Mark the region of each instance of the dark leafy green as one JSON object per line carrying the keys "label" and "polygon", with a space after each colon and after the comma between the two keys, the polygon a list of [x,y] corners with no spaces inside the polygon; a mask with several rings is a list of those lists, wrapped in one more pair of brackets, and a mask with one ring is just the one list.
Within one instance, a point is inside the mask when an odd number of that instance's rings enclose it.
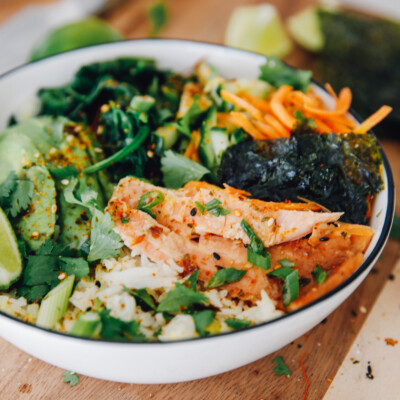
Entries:
{"label": "dark leafy green", "polygon": [[272,141],[265,140],[250,142],[244,142],[229,148],[224,152],[218,172],[218,180],[220,184],[225,183],[233,187],[245,190],[251,193],[252,197],[268,201],[298,201],[298,195],[323,205],[332,211],[344,211],[343,221],[361,224],[367,224],[366,214],[368,209],[367,197],[378,193],[383,186],[380,170],[382,163],[381,153],[376,138],[370,134],[362,135],[350,134],[310,134],[297,137],[283,138]]}
{"label": "dark leafy green", "polygon": [[191,274],[185,282],[185,285],[189,288],[195,291],[197,291],[197,285],[199,273],[199,270],[197,270]]}

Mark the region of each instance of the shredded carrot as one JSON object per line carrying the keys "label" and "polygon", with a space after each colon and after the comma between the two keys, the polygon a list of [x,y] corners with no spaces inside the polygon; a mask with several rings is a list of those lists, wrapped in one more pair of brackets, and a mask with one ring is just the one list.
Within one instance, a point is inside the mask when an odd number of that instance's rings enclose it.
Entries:
{"label": "shredded carrot", "polygon": [[314,121],[316,125],[317,129],[319,133],[329,133],[331,132],[331,128],[324,122],[317,118],[315,118]]}
{"label": "shredded carrot", "polygon": [[201,140],[200,134],[198,130],[192,132],[192,139],[184,154],[184,156],[195,161],[199,161],[198,152],[197,148],[198,149],[200,142],[200,138]]}
{"label": "shredded carrot", "polygon": [[325,88],[332,97],[337,101],[337,95],[336,93],[332,87],[329,83],[324,84]]}
{"label": "shredded carrot", "polygon": [[281,135],[272,127],[260,121],[255,120],[254,123],[254,124],[264,135],[266,139],[275,139],[281,137]]}
{"label": "shredded carrot", "polygon": [[312,97],[300,91],[294,90],[288,97],[289,101],[293,102],[294,104],[301,105],[306,105],[310,107],[319,107],[320,105],[320,101],[319,101],[314,97]]}
{"label": "shredded carrot", "polygon": [[293,87],[286,85],[282,85],[271,97],[271,109],[274,114],[285,126],[291,130],[294,126],[297,120],[288,112],[283,103],[285,98],[293,91]]}
{"label": "shredded carrot", "polygon": [[252,124],[249,120],[245,115],[245,114],[238,112],[231,112],[230,114],[238,126],[242,128],[253,137],[253,139],[257,140],[264,139],[264,136],[262,132]]}
{"label": "shredded carrot", "polygon": [[222,98],[227,101],[235,105],[240,108],[245,110],[249,112],[253,118],[260,120],[264,119],[263,118],[261,111],[245,100],[236,95],[225,90],[221,90],[220,93]]}
{"label": "shredded carrot", "polygon": [[303,106],[304,110],[314,115],[325,116],[325,117],[330,116],[334,116],[346,114],[349,109],[351,104],[352,98],[352,94],[350,88],[343,88],[340,92],[336,102],[335,110],[327,110],[323,108],[318,108],[310,107],[306,105]]}
{"label": "shredded carrot", "polygon": [[264,117],[265,122],[270,125],[280,134],[280,136],[286,137],[290,137],[290,131],[277,119],[272,115],[271,114],[267,114]]}
{"label": "shredded carrot", "polygon": [[302,400],[305,400],[307,396],[309,388],[309,383],[304,366],[303,361],[303,356],[300,357],[300,362],[304,377],[306,384],[306,389]]}
{"label": "shredded carrot", "polygon": [[354,133],[363,134],[367,132],[373,127],[383,120],[392,110],[392,107],[385,105],[369,117],[362,123],[356,128],[353,131]]}
{"label": "shredded carrot", "polygon": [[269,113],[271,110],[270,103],[266,100],[263,99],[244,92],[238,94],[243,98],[246,100],[251,104],[262,111]]}

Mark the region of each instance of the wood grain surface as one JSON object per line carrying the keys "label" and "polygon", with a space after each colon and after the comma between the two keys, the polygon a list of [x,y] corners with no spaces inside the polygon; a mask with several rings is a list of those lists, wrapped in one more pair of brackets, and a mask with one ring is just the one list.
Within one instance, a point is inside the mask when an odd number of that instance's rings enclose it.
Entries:
{"label": "wood grain surface", "polygon": [[[307,334],[277,352],[251,364],[227,373],[198,381],[166,385],[133,385],[108,382],[81,376],[79,384],[72,388],[62,382],[62,370],[35,359],[0,339],[0,400],[39,399],[112,399],[201,400],[205,399],[222,400],[226,399],[235,400],[302,400],[306,386],[299,359],[303,359],[310,386],[307,400],[319,400],[323,398],[332,380],[358,333],[400,254],[400,242],[390,240],[373,271],[351,297],[324,321]],[[161,37],[180,38],[222,43],[227,21],[232,10],[239,5],[259,3],[251,0],[170,0],[170,12],[169,23]],[[148,37],[149,24],[145,14],[150,1],[134,0],[124,2],[103,16],[107,20],[128,38]],[[312,0],[276,0],[270,2],[276,5],[284,19],[307,5],[314,4]],[[392,166],[396,182],[400,183],[400,143],[385,141],[384,147]],[[312,68],[314,59],[308,54],[297,48],[287,60],[295,66]],[[23,5],[31,2],[25,0],[11,1],[0,0],[0,21]],[[294,374],[289,378],[275,376],[273,360],[276,355],[282,356]]]}

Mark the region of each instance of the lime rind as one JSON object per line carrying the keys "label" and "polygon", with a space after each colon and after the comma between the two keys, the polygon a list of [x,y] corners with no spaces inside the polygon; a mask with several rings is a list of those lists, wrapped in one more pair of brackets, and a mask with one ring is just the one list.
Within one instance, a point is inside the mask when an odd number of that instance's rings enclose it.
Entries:
{"label": "lime rind", "polygon": [[309,51],[316,52],[322,50],[324,43],[324,37],[322,32],[320,20],[318,14],[318,7],[311,6],[292,16],[288,19],[287,24],[288,29],[295,41]]}
{"label": "lime rind", "polygon": [[233,12],[228,23],[225,36],[225,44],[229,46],[256,52],[266,55],[274,55],[280,58],[284,57],[290,53],[292,49],[292,43],[284,28],[277,10],[273,5],[267,4],[260,4],[262,5],[236,7]]}
{"label": "lime rind", "polygon": [[22,262],[15,234],[9,221],[3,210],[0,207],[0,290],[5,290],[18,280],[22,272]]}

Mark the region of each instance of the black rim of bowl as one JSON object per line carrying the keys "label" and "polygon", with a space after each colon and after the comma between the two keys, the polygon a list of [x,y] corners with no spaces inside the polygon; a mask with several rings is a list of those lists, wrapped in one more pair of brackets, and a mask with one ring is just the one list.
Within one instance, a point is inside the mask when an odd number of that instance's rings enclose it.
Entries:
{"label": "black rim of bowl", "polygon": [[[246,328],[204,337],[191,338],[165,342],[139,342],[88,338],[70,335],[70,334],[50,329],[42,328],[0,311],[0,316],[4,317],[25,325],[28,327],[67,338],[103,343],[129,345],[134,346],[180,344],[201,340],[208,340],[222,338],[228,335],[239,334],[251,330],[271,325],[285,319],[297,314],[318,304],[333,296],[349,285],[368,269],[370,265],[383,249],[389,236],[394,215],[394,183],[393,176],[389,162],[380,142],[378,140],[383,160],[384,171],[386,172],[387,180],[387,208],[385,218],[380,235],[374,247],[369,255],[352,275],[332,290],[310,303],[294,311],[285,314],[277,318],[255,325]],[[209,46],[218,48],[222,48],[230,51],[242,53],[248,56],[266,57],[262,54],[240,49],[233,48],[219,44],[212,43],[201,41],[178,39],[147,38],[145,39],[134,39],[94,45],[69,51],[55,55],[26,64],[17,67],[0,75],[0,80],[17,71],[28,68],[32,65],[44,62],[57,57],[62,57],[70,53],[81,52],[91,48],[110,47],[116,44],[127,43],[125,44],[150,41],[169,42],[180,42],[189,44]],[[349,112],[360,124],[361,118],[351,107]],[[327,93],[324,87],[313,79],[311,82]]]}

